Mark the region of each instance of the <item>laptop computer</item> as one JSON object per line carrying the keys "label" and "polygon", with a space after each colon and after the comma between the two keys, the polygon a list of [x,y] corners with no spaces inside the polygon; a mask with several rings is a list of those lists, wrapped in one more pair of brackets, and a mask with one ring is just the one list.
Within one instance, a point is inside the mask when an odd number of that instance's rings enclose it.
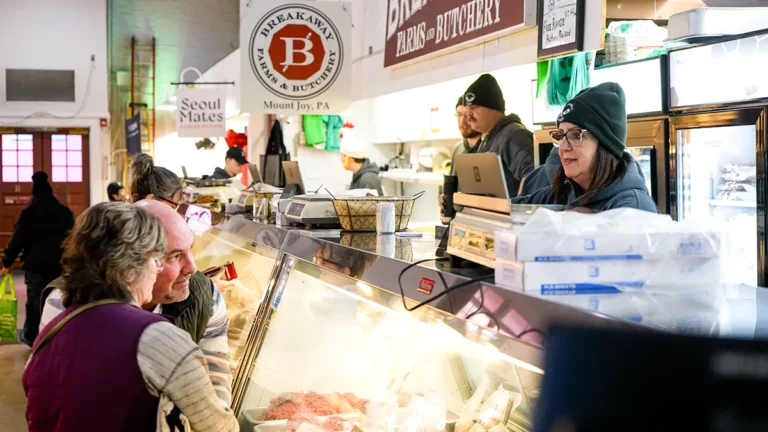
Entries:
{"label": "laptop computer", "polygon": [[299,190],[294,194],[299,195],[306,194],[306,190],[302,175],[299,166],[298,161],[282,161],[282,165],[284,172],[286,181],[286,185],[294,184],[298,186]]}
{"label": "laptop computer", "polygon": [[458,178],[458,189],[461,193],[499,198],[509,200],[506,182],[503,172],[500,157],[494,153],[480,153],[478,154],[465,154],[457,155],[455,159],[456,171]]}
{"label": "laptop computer", "polygon": [[256,184],[263,183],[263,180],[258,169],[257,165],[252,163],[248,163],[248,168],[250,176],[251,184]]}

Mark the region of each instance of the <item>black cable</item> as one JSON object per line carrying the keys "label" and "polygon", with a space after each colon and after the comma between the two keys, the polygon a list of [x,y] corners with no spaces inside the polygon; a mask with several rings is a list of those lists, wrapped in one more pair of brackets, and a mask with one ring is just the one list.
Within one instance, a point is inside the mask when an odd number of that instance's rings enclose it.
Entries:
{"label": "black cable", "polygon": [[525,335],[531,333],[538,333],[542,335],[542,336],[546,336],[546,332],[537,328],[530,328],[526,330],[525,330],[517,335],[515,337],[519,339],[520,338]]}
{"label": "black cable", "polygon": [[[402,283],[402,278],[405,272],[421,263],[433,261],[444,261],[444,258],[438,258],[436,259],[428,259],[415,262],[405,267],[400,273],[398,277],[398,283],[401,295],[402,302],[405,310],[411,312],[416,310],[423,306],[433,302],[438,299],[450,293],[451,292],[472,284],[494,277],[493,273],[483,276],[465,281],[448,288],[446,283],[444,286],[444,291],[418,304],[412,308],[407,307],[406,298]],[[439,270],[437,275],[440,275]]]}

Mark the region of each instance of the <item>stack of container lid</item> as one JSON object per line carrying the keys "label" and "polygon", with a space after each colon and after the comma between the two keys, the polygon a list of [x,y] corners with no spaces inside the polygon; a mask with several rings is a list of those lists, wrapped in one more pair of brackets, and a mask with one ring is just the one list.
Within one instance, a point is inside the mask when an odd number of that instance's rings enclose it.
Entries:
{"label": "stack of container lid", "polygon": [[596,214],[540,210],[529,220],[525,227],[515,233],[496,232],[496,284],[559,302],[634,321],[684,332],[708,333],[712,331],[719,315],[723,261],[721,257],[722,239],[719,229],[706,228],[687,222],[674,222],[666,215],[657,215],[633,209],[618,209]]}

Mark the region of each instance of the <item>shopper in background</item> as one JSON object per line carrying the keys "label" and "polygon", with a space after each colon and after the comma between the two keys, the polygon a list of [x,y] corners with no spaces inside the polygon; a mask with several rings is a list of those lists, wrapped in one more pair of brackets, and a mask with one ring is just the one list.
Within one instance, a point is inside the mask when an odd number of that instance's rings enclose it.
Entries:
{"label": "shopper in background", "polygon": [[182,202],[182,184],[178,177],[171,171],[163,167],[156,167],[151,156],[142,153],[137,155],[135,160],[131,166],[132,173],[131,194],[133,203],[144,199],[157,200],[161,201],[177,209]]}
{"label": "shopper in background", "polygon": [[517,196],[522,179],[534,169],[533,148],[533,134],[522,123],[518,115],[514,114],[505,115],[505,101],[502,91],[494,77],[488,74],[483,74],[473,83],[469,87],[464,94],[464,103],[467,107],[468,122],[473,129],[483,134],[483,139],[479,146],[477,153],[492,152],[498,154],[501,158],[509,195],[511,197]]}
{"label": "shopper in background", "polygon": [[206,372],[202,353],[186,334],[160,315],[147,312],[137,306],[153,302],[155,280],[163,269],[166,250],[165,233],[159,219],[138,206],[112,202],[98,204],[85,211],[65,243],[63,258],[63,302],[66,310],[43,329],[44,336],[38,339],[22,380],[28,401],[26,414],[29,431],[61,432],[78,431],[156,430],[159,422],[168,421],[175,424],[179,421],[158,414],[159,400],[168,398],[188,420],[194,431],[236,431],[239,427],[230,409],[219,402]]}
{"label": "shopper in background", "polygon": [[30,205],[21,211],[10,240],[4,251],[2,259],[3,275],[8,275],[17,257],[21,254],[22,267],[25,272],[25,283],[27,288],[26,317],[23,329],[19,331],[18,338],[21,343],[31,346],[38,334],[41,312],[41,298],[44,287],[61,274],[60,260],[62,243],[74,224],[74,217],[71,211],[54,197],[52,188],[48,181],[48,175],[40,170],[32,175],[32,199]]}
{"label": "shopper in background", "polygon": [[214,179],[229,179],[243,173],[243,167],[248,164],[245,154],[243,149],[235,146],[228,149],[225,158],[225,163],[224,168],[217,167],[214,172],[210,177]]}
{"label": "shopper in background", "polygon": [[117,182],[113,182],[108,185],[107,189],[109,201],[115,201],[126,202],[127,198],[125,194],[125,188],[121,183]]}
{"label": "shopper in background", "polygon": [[621,87],[617,83],[608,82],[582,91],[573,99],[567,103],[558,118],[558,129],[551,132],[552,137],[559,142],[559,153],[562,165],[557,171],[550,188],[540,189],[531,195],[514,199],[512,203],[529,204],[559,204],[599,211],[627,207],[658,213],[658,209],[649,194],[640,167],[631,155],[624,151],[627,126],[625,96]]}
{"label": "shopper in background", "polygon": [[352,180],[349,189],[369,189],[376,190],[380,197],[384,195],[382,187],[381,178],[379,177],[380,169],[377,164],[370,161],[362,147],[362,143],[357,138],[352,130],[348,130],[344,134],[341,144],[340,149],[342,164],[345,169],[353,173]]}
{"label": "shopper in background", "polygon": [[540,189],[550,187],[556,173],[561,166],[561,162],[559,156],[559,148],[555,145],[549,154],[544,164],[541,165],[535,169],[527,176],[523,179],[518,196],[522,196],[529,195]]}
{"label": "shopper in background", "polygon": [[[134,205],[146,210],[158,218],[164,227],[167,240],[167,251],[162,269],[154,283],[151,298],[140,305],[146,310],[173,318],[176,326],[188,333],[193,341],[197,343],[205,356],[209,371],[210,379],[223,405],[228,406],[231,402],[231,373],[229,362],[229,349],[227,337],[229,322],[225,301],[216,285],[197,269],[191,250],[194,237],[182,217],[167,205],[158,200],[144,200]],[[64,283],[63,278],[59,278],[48,288],[52,290],[45,303],[42,316],[42,327],[54,320],[64,309],[62,288]]]}

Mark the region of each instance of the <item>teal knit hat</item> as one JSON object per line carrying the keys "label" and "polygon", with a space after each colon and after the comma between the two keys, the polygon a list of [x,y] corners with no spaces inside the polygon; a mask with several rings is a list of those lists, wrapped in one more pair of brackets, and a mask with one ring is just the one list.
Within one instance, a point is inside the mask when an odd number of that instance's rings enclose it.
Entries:
{"label": "teal knit hat", "polygon": [[579,93],[565,105],[557,120],[558,127],[561,122],[569,122],[586,130],[597,139],[598,143],[615,156],[621,158],[625,149],[627,126],[626,105],[624,92],[618,84],[613,82],[608,82],[584,90]]}

